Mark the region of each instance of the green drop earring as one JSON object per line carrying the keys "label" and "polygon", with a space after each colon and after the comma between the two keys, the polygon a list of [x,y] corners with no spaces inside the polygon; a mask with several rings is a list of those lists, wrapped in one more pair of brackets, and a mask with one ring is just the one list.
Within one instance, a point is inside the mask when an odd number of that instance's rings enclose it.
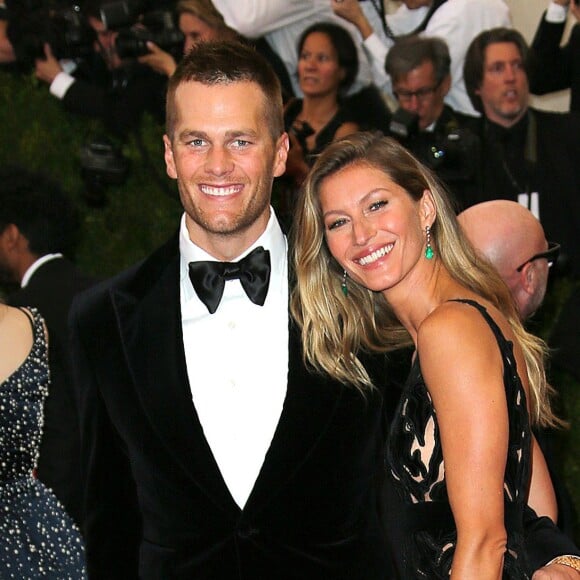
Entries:
{"label": "green drop earring", "polygon": [[425,226],[426,244],[425,252],[424,254],[426,259],[430,260],[434,257],[434,253],[433,249],[431,245],[431,229],[429,225]]}
{"label": "green drop earring", "polygon": [[346,297],[348,296],[347,277],[347,272],[345,268],[343,275],[341,286],[342,294]]}

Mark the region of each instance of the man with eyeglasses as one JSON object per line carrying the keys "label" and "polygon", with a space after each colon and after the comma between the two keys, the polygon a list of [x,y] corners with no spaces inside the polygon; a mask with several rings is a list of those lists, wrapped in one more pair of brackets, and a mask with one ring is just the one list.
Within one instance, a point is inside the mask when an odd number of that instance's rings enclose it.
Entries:
{"label": "man with eyeglasses", "polygon": [[[557,263],[560,247],[558,243],[547,241],[541,224],[530,211],[517,202],[508,200],[492,200],[474,205],[459,214],[458,219],[464,232],[474,247],[496,268],[510,290],[522,321],[531,318],[541,305],[545,296],[550,269]],[[576,514],[570,494],[560,476],[556,465],[553,450],[553,435],[550,430],[542,429],[535,432],[547,462],[555,492],[558,506],[558,527],[573,539]]]}
{"label": "man with eyeglasses", "polygon": [[[419,34],[425,37],[436,37],[448,39],[451,56],[451,85],[445,101],[455,109],[463,113],[477,116],[478,114],[472,106],[465,89],[462,70],[465,53],[470,42],[480,31],[497,26],[512,26],[508,7],[504,0],[403,0],[396,12],[385,16],[381,0],[329,0],[334,12],[357,27],[360,33],[365,51],[371,58],[374,82],[387,94],[392,94],[391,80],[384,70],[385,61],[389,51],[405,36]],[[383,20],[383,27],[377,26],[368,16],[369,11],[367,5],[374,5]]]}
{"label": "man with eyeglasses", "polygon": [[398,140],[427,166],[433,169],[454,195],[459,208],[464,208],[476,202],[479,190],[477,164],[480,149],[478,137],[466,127],[467,121],[466,116],[459,113],[444,102],[451,85],[451,59],[447,43],[442,39],[414,35],[399,41],[389,52],[386,60],[385,67],[392,80],[394,92],[399,108],[395,112],[389,125],[390,134]]}
{"label": "man with eyeglasses", "polygon": [[557,262],[560,247],[559,243],[547,242],[542,225],[530,211],[517,202],[509,200],[492,200],[474,205],[460,213],[458,219],[466,235],[475,248],[494,265],[511,292],[522,320],[530,318],[540,306],[545,296],[550,268]]}

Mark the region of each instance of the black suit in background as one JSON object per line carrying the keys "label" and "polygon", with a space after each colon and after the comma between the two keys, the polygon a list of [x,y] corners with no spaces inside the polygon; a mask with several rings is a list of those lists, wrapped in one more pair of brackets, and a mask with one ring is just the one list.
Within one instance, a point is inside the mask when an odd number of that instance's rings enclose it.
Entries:
{"label": "black suit in background", "polygon": [[51,376],[49,395],[45,403],[43,432],[38,463],[38,477],[46,485],[52,489],[67,511],[77,523],[81,523],[80,456],[78,417],[72,385],[72,376],[70,368],[67,317],[74,295],[88,287],[93,281],[80,273],[74,264],[65,258],[56,258],[41,265],[31,277],[27,286],[16,291],[7,297],[7,303],[16,306],[35,306],[45,319],[49,335],[49,361]]}
{"label": "black suit in background", "polygon": [[395,113],[395,123],[390,124],[388,134],[396,139],[423,163],[430,168],[445,185],[450,193],[453,202],[458,212],[478,201],[481,181],[479,160],[481,156],[481,146],[479,137],[472,129],[475,118],[459,113],[446,104],[431,130],[419,130],[415,127],[408,128],[408,136],[401,136],[396,124],[397,116],[402,115],[401,120],[413,116],[402,109]]}
{"label": "black suit in background", "polygon": [[552,358],[555,364],[573,375],[576,380],[580,382],[580,335],[578,330],[580,327],[580,285],[577,283],[568,299],[565,303],[563,307],[557,322],[553,329],[549,338],[549,343],[553,350]]}
{"label": "black suit in background", "polygon": [[478,201],[505,199],[517,201],[520,194],[538,193],[539,205],[539,217],[548,240],[561,243],[561,250],[558,268],[562,273],[575,277],[580,276],[580,246],[577,241],[580,223],[580,114],[545,112],[529,108],[526,115],[512,127],[505,128],[484,119],[474,119],[470,127],[480,136],[482,149],[481,168],[481,189]]}
{"label": "black suit in background", "polygon": [[560,46],[566,25],[566,21],[559,23],[547,22],[544,12],[530,48],[529,70],[530,88],[532,93],[539,95],[566,89],[571,89],[570,111],[580,112],[580,24],[576,24],[573,28],[568,41],[565,45]]}

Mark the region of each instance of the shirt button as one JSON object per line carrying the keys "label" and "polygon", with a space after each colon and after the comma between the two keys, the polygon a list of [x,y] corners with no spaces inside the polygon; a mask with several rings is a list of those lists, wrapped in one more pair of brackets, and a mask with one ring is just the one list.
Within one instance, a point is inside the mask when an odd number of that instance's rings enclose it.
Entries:
{"label": "shirt button", "polygon": [[241,528],[238,531],[238,536],[242,539],[246,540],[255,537],[259,534],[259,529],[249,526]]}

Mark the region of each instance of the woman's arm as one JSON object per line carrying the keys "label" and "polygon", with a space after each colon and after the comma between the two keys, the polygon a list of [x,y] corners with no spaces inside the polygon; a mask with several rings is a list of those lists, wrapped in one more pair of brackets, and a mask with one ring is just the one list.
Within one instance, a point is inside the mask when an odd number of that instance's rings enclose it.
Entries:
{"label": "woman's arm", "polygon": [[448,494],[457,529],[457,542],[451,572],[451,579],[476,578],[480,580],[501,580],[507,537],[504,525],[504,478],[509,434],[508,415],[503,377],[503,366],[498,344],[487,323],[473,307],[455,303],[448,303],[441,306],[422,323],[418,336],[418,349],[422,372],[436,411],[440,433]]}

